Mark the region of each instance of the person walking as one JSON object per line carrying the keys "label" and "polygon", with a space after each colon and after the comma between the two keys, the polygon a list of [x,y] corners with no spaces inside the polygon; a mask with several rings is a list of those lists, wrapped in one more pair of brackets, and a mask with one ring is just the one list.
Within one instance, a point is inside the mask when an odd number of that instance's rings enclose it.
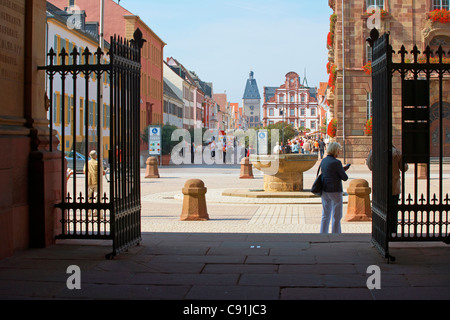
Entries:
{"label": "person walking", "polygon": [[299,152],[299,146],[296,140],[293,142],[292,151],[292,153],[298,154]]}
{"label": "person walking", "polygon": [[323,157],[325,149],[325,144],[323,140],[323,139],[322,137],[319,141],[318,147],[319,146],[320,159],[323,159]]}
{"label": "person walking", "polygon": [[330,221],[331,219],[332,233],[341,233],[341,222],[343,207],[343,190],[342,181],[347,181],[348,179],[346,172],[350,166],[349,164],[343,167],[341,161],[337,159],[341,148],[340,144],[336,142],[333,142],[328,145],[327,152],[327,156],[320,164],[322,172],[322,184],[323,188],[321,197],[323,210],[322,211],[322,217],[320,229],[320,233],[328,233]]}
{"label": "person walking", "polygon": [[309,140],[306,140],[303,145],[304,153],[306,154],[310,154],[311,149],[311,145]]}

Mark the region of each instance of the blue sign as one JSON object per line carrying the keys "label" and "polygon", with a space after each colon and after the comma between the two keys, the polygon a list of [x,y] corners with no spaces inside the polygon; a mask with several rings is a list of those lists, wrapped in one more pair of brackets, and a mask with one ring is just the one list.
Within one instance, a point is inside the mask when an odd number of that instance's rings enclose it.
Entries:
{"label": "blue sign", "polygon": [[161,128],[158,126],[153,126],[149,128],[149,142],[148,140],[149,148],[149,154],[152,155],[161,155],[161,149],[162,145],[161,140]]}

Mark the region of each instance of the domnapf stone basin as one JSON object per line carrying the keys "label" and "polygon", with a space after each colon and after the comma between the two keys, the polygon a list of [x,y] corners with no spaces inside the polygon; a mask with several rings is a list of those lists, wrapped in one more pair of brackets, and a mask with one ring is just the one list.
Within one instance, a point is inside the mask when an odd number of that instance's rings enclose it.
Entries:
{"label": "domnapf stone basin", "polygon": [[294,192],[303,191],[303,173],[311,169],[315,165],[318,160],[317,154],[276,154],[272,155],[250,155],[249,159],[253,166],[264,173],[264,191],[273,192]]}

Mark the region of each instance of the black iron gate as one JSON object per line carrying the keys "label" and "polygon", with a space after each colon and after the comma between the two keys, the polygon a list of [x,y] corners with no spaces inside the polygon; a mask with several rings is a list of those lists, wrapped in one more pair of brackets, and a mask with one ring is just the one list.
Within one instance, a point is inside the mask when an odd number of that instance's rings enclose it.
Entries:
{"label": "black iron gate", "polygon": [[[48,53],[49,61],[48,65],[39,69],[46,70],[48,78],[47,94],[49,98],[50,139],[53,139],[55,129],[60,141],[59,147],[64,154],[62,158],[62,167],[67,169],[61,180],[63,201],[56,206],[61,209],[61,232],[57,239],[97,239],[112,240],[113,251],[106,258],[113,257],[133,245],[137,245],[141,240],[140,165],[139,161],[140,123],[140,95],[141,49],[144,42],[141,31],[137,29],[132,40],[128,41],[116,36],[112,37],[106,54],[99,48],[92,54],[87,47],[82,50],[76,46],[70,51],[63,47],[57,54],[52,47]],[[94,187],[89,184],[89,175],[94,176],[98,183]],[[96,165],[92,160],[95,156],[94,149],[100,157]],[[109,181],[104,178],[102,170],[108,171]]]}
{"label": "black iron gate", "polygon": [[[441,47],[434,53],[428,46],[422,55],[416,46],[409,53],[403,45],[400,51],[395,52],[389,42],[389,33],[379,37],[377,31],[373,29],[370,40],[373,50],[372,72],[373,90],[373,151],[372,242],[387,259],[395,260],[389,253],[389,242],[398,241],[442,241],[449,243],[450,222],[450,198],[444,187],[444,166],[448,161],[450,154],[449,136],[450,114],[444,107],[448,105],[445,99],[450,99],[450,95],[444,96],[450,88],[443,89],[446,85],[450,86],[450,64],[443,61],[445,54]],[[410,170],[401,172],[401,193],[397,199],[393,194],[393,140],[398,149],[402,149],[402,159],[399,168]],[[393,82],[396,91],[393,96]],[[397,119],[395,127],[393,117]],[[432,105],[436,106],[433,112]]]}

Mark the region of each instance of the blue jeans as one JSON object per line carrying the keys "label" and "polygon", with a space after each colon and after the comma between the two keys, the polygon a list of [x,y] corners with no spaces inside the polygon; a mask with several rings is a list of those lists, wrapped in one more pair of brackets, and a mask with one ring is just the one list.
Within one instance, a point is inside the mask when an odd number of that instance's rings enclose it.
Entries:
{"label": "blue jeans", "polygon": [[330,221],[331,219],[332,225],[332,233],[341,233],[341,226],[340,222],[342,217],[343,205],[343,196],[342,192],[334,192],[330,193],[326,192],[322,192],[322,197],[321,195],[323,209],[322,214],[322,218],[321,222],[320,233],[328,233]]}

